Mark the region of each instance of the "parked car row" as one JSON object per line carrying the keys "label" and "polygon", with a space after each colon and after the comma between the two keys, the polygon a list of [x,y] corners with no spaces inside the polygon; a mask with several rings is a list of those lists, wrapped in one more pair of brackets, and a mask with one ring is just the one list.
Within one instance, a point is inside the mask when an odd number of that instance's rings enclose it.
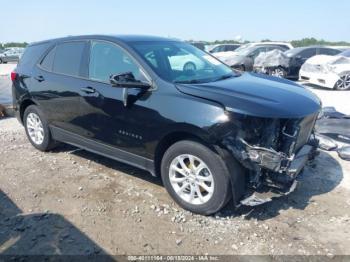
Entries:
{"label": "parked car row", "polygon": [[317,46],[313,46],[294,48],[290,43],[276,42],[263,42],[259,43],[251,43],[243,45],[233,51],[219,52],[210,52],[220,60],[234,69],[242,71],[252,71],[267,74],[278,77],[296,80],[300,79],[307,82],[324,87],[342,90],[350,89],[350,65],[349,52],[345,47]]}
{"label": "parked car row", "polygon": [[18,62],[24,51],[24,48],[10,48],[2,51],[2,53],[0,50],[0,64],[4,63],[13,62]]}
{"label": "parked car row", "polygon": [[320,86],[328,88],[333,88],[339,90],[350,90],[350,49],[349,49],[335,56],[323,55],[315,56],[307,60],[302,66],[299,73],[300,79],[309,83]]}
{"label": "parked car row", "polygon": [[303,47],[291,49],[280,55],[285,59],[279,63],[269,63],[269,60],[265,61],[264,67],[259,66],[255,66],[255,71],[259,72],[263,71],[263,74],[267,72],[271,75],[295,80],[299,78],[299,72],[301,67],[308,59],[317,55],[327,55],[332,56],[340,53],[341,51],[336,49],[320,46],[311,46],[307,47]]}

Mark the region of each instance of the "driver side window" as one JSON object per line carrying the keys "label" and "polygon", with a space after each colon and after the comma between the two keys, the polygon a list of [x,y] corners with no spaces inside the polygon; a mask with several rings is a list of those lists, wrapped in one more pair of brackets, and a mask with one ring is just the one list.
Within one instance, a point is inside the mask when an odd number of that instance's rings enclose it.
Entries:
{"label": "driver side window", "polygon": [[92,41],[91,44],[90,54],[89,71],[89,79],[96,80],[109,83],[110,75],[128,72],[132,72],[136,80],[146,81],[146,79],[142,72],[140,68],[126,52],[121,48],[114,44],[106,42],[100,41]]}

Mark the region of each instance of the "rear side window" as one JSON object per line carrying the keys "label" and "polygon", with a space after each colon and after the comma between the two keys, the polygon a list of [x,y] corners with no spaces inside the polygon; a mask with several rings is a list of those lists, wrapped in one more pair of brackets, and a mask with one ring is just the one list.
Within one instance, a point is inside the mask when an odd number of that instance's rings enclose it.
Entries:
{"label": "rear side window", "polygon": [[32,68],[38,61],[39,59],[42,55],[47,49],[49,45],[49,43],[42,43],[44,44],[40,44],[32,45],[27,47],[19,62],[18,67],[28,68]]}
{"label": "rear side window", "polygon": [[336,55],[339,53],[340,53],[340,51],[335,49],[326,48],[323,48],[319,49],[318,53],[320,54],[331,55],[331,56]]}
{"label": "rear side window", "polygon": [[304,58],[309,58],[316,55],[316,48],[309,48],[311,49],[306,49],[300,52],[299,55]]}
{"label": "rear side window", "polygon": [[58,73],[74,76],[80,76],[81,63],[83,58],[83,55],[85,47],[85,42],[81,41],[77,41],[73,42],[69,42],[60,44],[56,46],[54,62],[53,63],[53,72]]}

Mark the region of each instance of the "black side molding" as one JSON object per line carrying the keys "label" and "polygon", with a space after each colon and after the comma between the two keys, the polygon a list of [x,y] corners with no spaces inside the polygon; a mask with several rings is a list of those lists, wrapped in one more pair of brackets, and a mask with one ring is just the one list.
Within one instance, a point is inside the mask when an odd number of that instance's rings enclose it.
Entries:
{"label": "black side molding", "polygon": [[122,162],[148,171],[154,176],[156,176],[155,171],[154,165],[154,161],[125,151],[112,146],[95,141],[78,135],[57,127],[50,125],[50,128],[53,139],[62,142],[69,144],[100,155]]}

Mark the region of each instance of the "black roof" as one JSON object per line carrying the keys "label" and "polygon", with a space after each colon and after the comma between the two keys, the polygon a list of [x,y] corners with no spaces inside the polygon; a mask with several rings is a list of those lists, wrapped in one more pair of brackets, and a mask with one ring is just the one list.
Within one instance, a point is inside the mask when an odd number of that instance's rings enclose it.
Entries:
{"label": "black roof", "polygon": [[81,35],[77,36],[70,36],[52,39],[36,42],[29,44],[31,45],[42,44],[48,42],[54,42],[72,40],[76,40],[90,38],[94,38],[108,40],[116,40],[122,42],[131,42],[152,41],[180,41],[180,40],[173,38],[169,38],[156,36],[144,35]]}

